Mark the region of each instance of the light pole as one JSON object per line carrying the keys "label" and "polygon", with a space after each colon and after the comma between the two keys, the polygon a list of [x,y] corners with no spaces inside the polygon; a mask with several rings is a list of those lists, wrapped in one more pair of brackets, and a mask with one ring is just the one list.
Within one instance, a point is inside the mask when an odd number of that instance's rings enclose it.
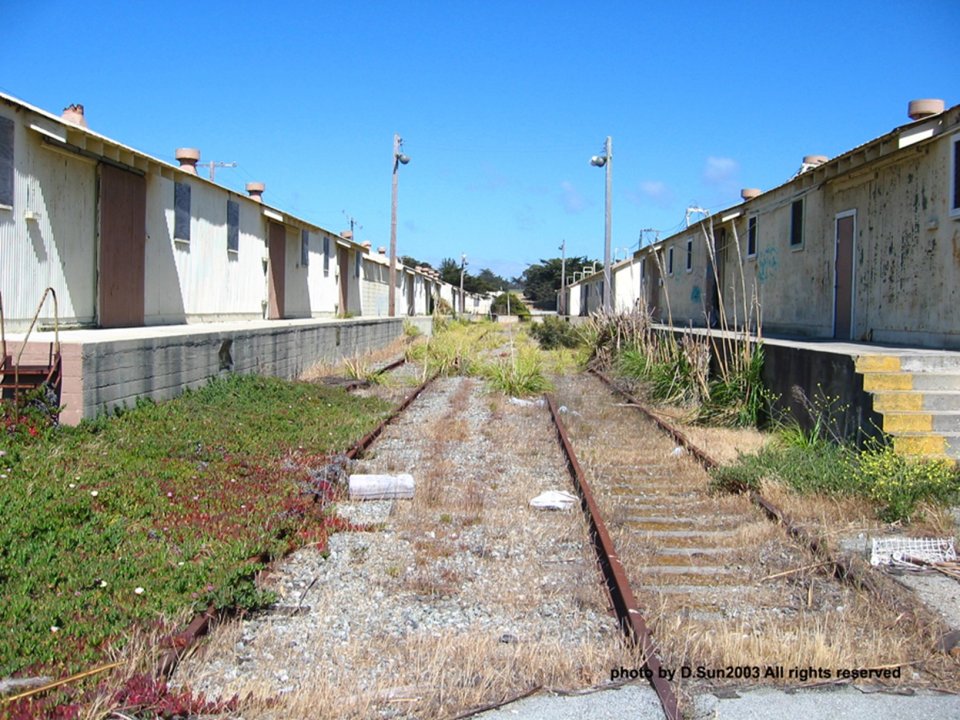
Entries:
{"label": "light pole", "polygon": [[394,137],[393,150],[392,192],[391,213],[390,256],[389,267],[389,290],[388,313],[390,317],[395,317],[396,291],[396,238],[398,194],[398,169],[400,164],[406,165],[409,161],[409,157],[402,153],[402,138],[396,133]]}
{"label": "light pole", "polygon": [[562,255],[561,262],[561,285],[560,298],[558,310],[559,310],[558,314],[561,316],[565,315],[566,302],[565,289],[565,238],[560,247]]}
{"label": "light pole", "polygon": [[467,263],[466,255],[462,253],[461,258],[460,281],[460,313],[461,315],[465,314],[464,280],[464,274]]}
{"label": "light pole", "polygon": [[591,157],[591,165],[598,167],[605,167],[605,231],[603,309],[605,314],[611,314],[611,199],[612,177],[612,138],[608,136],[605,142],[604,155]]}

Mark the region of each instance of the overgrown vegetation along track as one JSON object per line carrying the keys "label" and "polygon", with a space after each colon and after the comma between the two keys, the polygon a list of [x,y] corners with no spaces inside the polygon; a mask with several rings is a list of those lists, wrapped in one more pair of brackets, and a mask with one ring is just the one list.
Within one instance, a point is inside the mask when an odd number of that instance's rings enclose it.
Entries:
{"label": "overgrown vegetation along track", "polygon": [[832,577],[833,565],[791,541],[744,496],[711,493],[709,477],[687,451],[618,399],[595,378],[582,376],[558,380],[557,399],[570,410],[565,416],[569,433],[640,605],[662,647],[664,667],[680,676],[685,666],[695,680],[698,674],[713,681],[799,683],[810,679],[798,669],[811,667],[826,671],[835,679],[839,670],[862,668],[899,668],[901,677],[911,679],[919,657],[931,671],[939,659],[930,656],[929,634],[915,624],[916,617],[884,617],[885,605]]}

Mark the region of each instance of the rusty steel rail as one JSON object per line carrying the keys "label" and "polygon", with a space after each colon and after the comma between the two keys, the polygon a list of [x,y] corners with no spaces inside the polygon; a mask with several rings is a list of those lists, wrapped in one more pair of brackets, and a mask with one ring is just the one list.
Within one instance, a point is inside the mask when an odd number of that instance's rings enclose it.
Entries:
{"label": "rusty steel rail", "polygon": [[428,378],[409,395],[405,399],[391,414],[350,448],[345,454],[348,459],[353,460],[360,456],[379,436],[385,428],[404,412],[409,406],[439,375],[439,372]]}
{"label": "rusty steel rail", "polygon": [[581,499],[581,507],[586,516],[603,577],[621,628],[629,640],[641,646],[645,667],[649,670],[650,681],[660,701],[667,720],[680,720],[681,716],[676,695],[661,671],[661,662],[652,635],[639,610],[626,574],[579,462],[558,412],[554,398],[548,394],[546,400],[549,409],[576,488]]}
{"label": "rusty steel rail", "polygon": [[[795,522],[786,512],[754,490],[748,492],[749,499],[755,504],[772,520],[783,526],[785,531],[829,567],[833,576],[859,589],[864,589],[883,601],[892,603],[889,592],[885,592],[870,568],[851,559],[834,555],[820,537],[811,533]],[[687,438],[681,431],[666,420],[651,411],[634,396],[616,384],[612,379],[597,368],[592,367],[588,369],[615,392],[624,398],[634,407],[682,445],[708,471],[715,469],[719,463]]]}

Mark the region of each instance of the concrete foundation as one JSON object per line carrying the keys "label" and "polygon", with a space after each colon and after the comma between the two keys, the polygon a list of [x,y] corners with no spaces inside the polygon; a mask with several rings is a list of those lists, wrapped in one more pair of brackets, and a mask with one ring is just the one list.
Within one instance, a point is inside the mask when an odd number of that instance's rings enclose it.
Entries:
{"label": "concrete foundation", "polygon": [[[74,330],[59,333],[64,374],[61,421],[68,425],[135,402],[141,397],[159,401],[176,397],[186,388],[197,388],[219,375],[231,372],[264,374],[292,380],[316,363],[334,361],[383,347],[403,334],[405,321],[429,335],[432,331],[431,317],[418,318],[328,319],[261,321],[101,330]],[[54,339],[53,332],[31,334],[21,363],[45,362]],[[16,355],[22,343],[22,336],[7,337],[8,352]]]}

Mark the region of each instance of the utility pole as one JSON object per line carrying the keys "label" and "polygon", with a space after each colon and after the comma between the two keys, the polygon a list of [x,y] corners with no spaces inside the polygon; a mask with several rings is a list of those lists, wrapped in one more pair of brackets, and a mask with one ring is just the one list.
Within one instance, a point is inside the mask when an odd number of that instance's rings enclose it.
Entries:
{"label": "utility pole", "polygon": [[209,178],[211,181],[215,181],[215,168],[220,167],[228,168],[237,167],[237,162],[208,161],[210,162],[198,163],[200,166],[209,168]]}
{"label": "utility pole", "polygon": [[560,296],[558,305],[559,315],[565,315],[566,305],[565,280],[565,238],[560,247],[562,256],[561,273],[561,285]]}
{"label": "utility pole", "polygon": [[611,195],[612,187],[612,138],[608,135],[605,142],[604,155],[591,157],[591,165],[598,167],[605,167],[605,230],[603,307],[604,313],[608,315],[612,313],[611,304],[611,220],[612,199]]}
{"label": "utility pole", "polygon": [[460,283],[460,313],[461,315],[465,314],[464,282],[464,276],[465,268],[467,264],[466,255],[462,253],[461,258]]}
{"label": "utility pole", "polygon": [[402,138],[395,133],[393,144],[392,200],[391,205],[391,231],[390,242],[388,311],[389,317],[395,317],[396,293],[396,241],[397,219],[398,189],[398,169],[401,164],[405,165],[411,161],[409,157],[402,153]]}

